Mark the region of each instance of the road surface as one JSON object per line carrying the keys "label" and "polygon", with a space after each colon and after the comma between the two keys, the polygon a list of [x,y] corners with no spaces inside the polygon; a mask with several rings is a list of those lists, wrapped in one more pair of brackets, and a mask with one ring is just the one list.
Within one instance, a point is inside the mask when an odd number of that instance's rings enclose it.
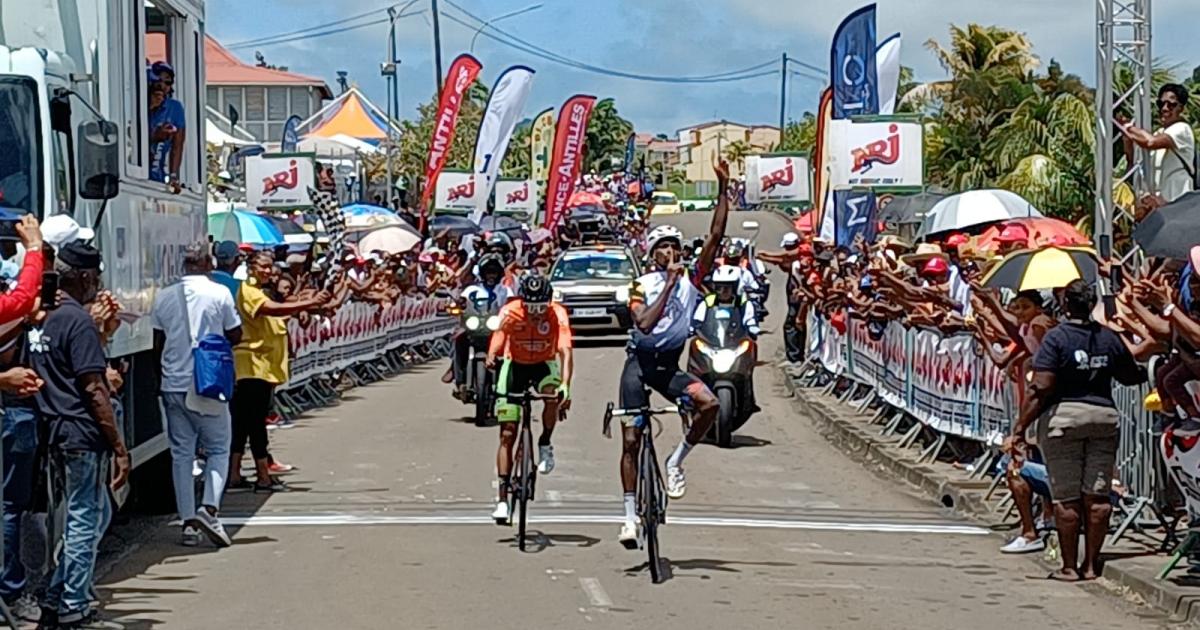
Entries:
{"label": "road surface", "polygon": [[[274,453],[300,470],[288,478],[296,492],[271,496],[231,495],[224,511],[236,541],[228,550],[181,548],[176,527],[158,529],[102,578],[100,589],[109,616],[131,628],[540,628],[839,628],[996,629],[1062,627],[1126,629],[1160,627],[1160,621],[1141,608],[1083,587],[1035,579],[1042,571],[1030,560],[999,555],[999,538],[870,473],[833,450],[787,400],[774,369],[761,368],[757,384],[763,412],[745,426],[732,450],[701,446],[688,458],[688,496],[670,505],[670,524],[661,531],[663,554],[670,562],[671,580],[651,586],[643,552],[627,552],[615,542],[621,511],[618,471],[619,443],[599,434],[603,406],[614,397],[624,350],[618,345],[591,344],[577,351],[574,410],[556,434],[558,469],[539,480],[539,498],[532,506],[536,542],[526,554],[516,550],[512,529],[488,524],[495,484],[494,457],[497,430],[476,428],[440,380],[445,362],[417,368],[401,377],[351,392],[339,406],[304,417],[297,428],[272,433]],[[735,233],[745,218],[761,222],[763,248],[775,248],[788,224],[775,215],[738,213],[730,222]],[[707,229],[708,213],[671,218],[691,236]],[[660,438],[661,452],[677,441],[680,428],[668,421]],[[774,357],[782,338],[777,332],[764,337],[764,357]]]}

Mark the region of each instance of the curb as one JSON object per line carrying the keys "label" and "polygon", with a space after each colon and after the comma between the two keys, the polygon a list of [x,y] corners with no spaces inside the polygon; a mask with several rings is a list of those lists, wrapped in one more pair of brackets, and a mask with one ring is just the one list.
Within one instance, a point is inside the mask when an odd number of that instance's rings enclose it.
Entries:
{"label": "curb", "polygon": [[[913,462],[911,453],[895,447],[900,441],[900,436],[884,437],[879,435],[878,426],[865,423],[865,416],[831,398],[800,386],[794,380],[789,366],[779,368],[785,389],[791,395],[796,407],[813,422],[822,436],[845,454],[874,472],[893,480],[900,480],[960,515],[985,526],[995,526],[996,514],[984,499],[991,481],[955,479],[932,466]],[[1103,576],[1121,589],[1137,595],[1148,605],[1168,614],[1170,623],[1200,628],[1200,589],[1185,587],[1169,581],[1158,581],[1143,572],[1129,570],[1118,560],[1105,563]],[[1046,565],[1039,556],[1036,561],[1050,569],[1055,568]]]}

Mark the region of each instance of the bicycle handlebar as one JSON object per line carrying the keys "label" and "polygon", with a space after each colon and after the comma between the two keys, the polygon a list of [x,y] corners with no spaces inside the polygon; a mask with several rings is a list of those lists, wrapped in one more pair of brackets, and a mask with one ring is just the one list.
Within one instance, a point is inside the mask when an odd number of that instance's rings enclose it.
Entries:
{"label": "bicycle handlebar", "polygon": [[656,408],[650,407],[631,409],[626,409],[616,408],[609,402],[604,418],[602,433],[606,438],[611,438],[611,425],[613,417],[624,417],[644,415],[649,419],[657,415],[682,412],[678,405],[674,405]]}
{"label": "bicycle handlebar", "polygon": [[530,390],[522,393],[510,393],[503,396],[511,403],[518,404],[527,401],[562,401],[561,395],[557,393],[549,394],[544,394]]}

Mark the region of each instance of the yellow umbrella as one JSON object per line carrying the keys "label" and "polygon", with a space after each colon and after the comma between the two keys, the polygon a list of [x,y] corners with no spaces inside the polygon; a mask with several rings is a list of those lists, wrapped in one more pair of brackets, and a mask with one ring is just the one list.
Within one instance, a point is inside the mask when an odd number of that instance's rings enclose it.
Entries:
{"label": "yellow umbrella", "polygon": [[987,288],[1007,288],[1017,291],[1061,288],[1073,281],[1081,278],[1090,283],[1096,282],[1099,266],[1095,251],[1088,247],[1047,247],[1038,249],[1020,250],[1009,254],[984,275],[982,283]]}

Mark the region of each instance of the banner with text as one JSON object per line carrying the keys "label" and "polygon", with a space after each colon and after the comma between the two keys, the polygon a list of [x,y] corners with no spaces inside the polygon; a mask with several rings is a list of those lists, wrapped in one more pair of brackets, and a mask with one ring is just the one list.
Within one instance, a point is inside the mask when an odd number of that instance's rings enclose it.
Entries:
{"label": "banner with text", "polygon": [[751,204],[766,203],[788,206],[809,206],[812,200],[810,164],[808,153],[779,153],[748,156],[745,161],[746,173],[746,201]]}
{"label": "banner with text", "polygon": [[513,133],[514,129],[522,114],[532,86],[534,70],[523,66],[513,66],[500,75],[492,90],[478,131],[474,154],[474,170],[479,190],[476,207],[471,218],[478,223],[486,211],[486,206]]}
{"label": "banner with text", "polygon": [[835,188],[858,187],[921,188],[924,183],[923,144],[923,129],[918,121],[896,120],[863,121],[837,120],[831,122],[828,140],[829,150],[830,184]]}
{"label": "banner with text", "polygon": [[531,217],[537,208],[537,188],[532,180],[512,180],[500,179],[495,186],[495,213],[524,213]]}
{"label": "banner with text", "polygon": [[436,182],[436,193],[434,203],[434,209],[438,211],[450,211],[454,213],[469,213],[475,210],[479,202],[478,197],[482,195],[480,188],[476,185],[476,179],[472,173],[458,170],[445,170]]}
{"label": "banner with text", "polygon": [[877,114],[879,110],[878,77],[876,63],[876,4],[871,4],[854,12],[843,21],[835,33],[831,53],[831,84],[833,91],[833,117],[837,120],[859,115]]}
{"label": "banner with text", "polygon": [[548,180],[551,156],[554,142],[555,120],[553,108],[548,108],[536,116],[532,125],[531,134],[531,178],[539,190],[544,190]]}
{"label": "banner with text", "polygon": [[315,188],[315,155],[311,153],[263,154],[246,158],[245,163],[247,206],[256,209],[305,209],[313,206],[308,191],[310,187]]}
{"label": "banner with text", "polygon": [[583,153],[585,147],[587,126],[590,115],[596,101],[596,97],[587,95],[575,95],[566,101],[560,111],[554,139],[554,147],[546,192],[546,212],[544,225],[552,229],[564,211],[582,167]]}
{"label": "banner with text", "polygon": [[423,229],[429,201],[448,156],[453,140],[460,110],[468,89],[475,80],[482,68],[480,62],[469,54],[462,54],[451,64],[444,83],[436,114],[425,170],[420,207]]}
{"label": "banner with text", "polygon": [[850,247],[854,244],[856,237],[861,236],[868,244],[874,241],[877,229],[876,214],[877,207],[875,193],[869,189],[834,190],[835,226],[835,245]]}

